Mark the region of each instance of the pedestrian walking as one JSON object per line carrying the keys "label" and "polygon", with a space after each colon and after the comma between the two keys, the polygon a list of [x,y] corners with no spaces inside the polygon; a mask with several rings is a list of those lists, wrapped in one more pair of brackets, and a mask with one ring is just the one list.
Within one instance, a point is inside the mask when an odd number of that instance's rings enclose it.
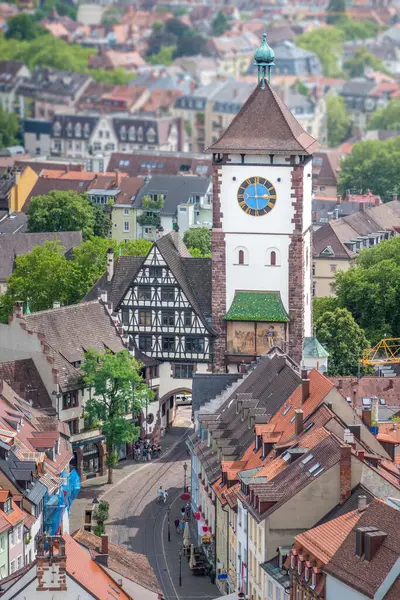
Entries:
{"label": "pedestrian walking", "polygon": [[179,536],[180,532],[180,520],[181,519],[177,518],[174,520],[175,530],[176,528],[176,532]]}
{"label": "pedestrian walking", "polygon": [[164,504],[166,503],[168,498],[168,494],[167,490],[164,490],[163,495]]}
{"label": "pedestrian walking", "polygon": [[183,533],[184,532],[185,526],[185,522],[183,518],[180,522],[180,529]]}
{"label": "pedestrian walking", "polygon": [[143,448],[142,457],[143,461],[146,461],[147,459],[147,451],[146,447]]}
{"label": "pedestrian walking", "polygon": [[186,513],[186,511],[185,506],[182,506],[181,511],[182,518],[184,518]]}
{"label": "pedestrian walking", "polygon": [[147,461],[151,461],[152,455],[151,447],[149,446],[147,449]]}
{"label": "pedestrian walking", "polygon": [[164,492],[163,491],[162,486],[160,486],[157,491],[157,500],[160,504],[162,501],[164,496]]}
{"label": "pedestrian walking", "polygon": [[161,444],[159,443],[157,447],[157,452],[159,458],[161,455]]}

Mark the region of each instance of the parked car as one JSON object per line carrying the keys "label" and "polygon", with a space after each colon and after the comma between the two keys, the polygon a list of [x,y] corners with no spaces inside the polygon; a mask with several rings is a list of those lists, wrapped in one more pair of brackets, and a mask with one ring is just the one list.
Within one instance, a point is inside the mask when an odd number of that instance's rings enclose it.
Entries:
{"label": "parked car", "polygon": [[192,403],[192,395],[181,394],[177,394],[175,398],[176,398],[176,405],[191,405]]}

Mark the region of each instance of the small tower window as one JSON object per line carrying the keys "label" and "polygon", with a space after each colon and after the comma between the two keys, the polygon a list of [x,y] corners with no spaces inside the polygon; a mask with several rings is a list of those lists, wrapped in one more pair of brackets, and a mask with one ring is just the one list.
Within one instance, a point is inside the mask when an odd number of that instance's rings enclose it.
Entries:
{"label": "small tower window", "polygon": [[234,264],[239,265],[248,265],[249,263],[249,258],[248,251],[245,247],[241,246],[235,248],[233,255],[234,259]]}
{"label": "small tower window", "polygon": [[276,253],[275,251],[271,251],[270,259],[270,263],[272,266],[276,266]]}
{"label": "small tower window", "polygon": [[238,261],[239,265],[243,265],[244,263],[244,252],[243,250],[239,250],[238,257]]}
{"label": "small tower window", "polygon": [[266,255],[265,262],[266,266],[280,266],[280,254],[278,249],[276,248],[270,248],[266,251]]}

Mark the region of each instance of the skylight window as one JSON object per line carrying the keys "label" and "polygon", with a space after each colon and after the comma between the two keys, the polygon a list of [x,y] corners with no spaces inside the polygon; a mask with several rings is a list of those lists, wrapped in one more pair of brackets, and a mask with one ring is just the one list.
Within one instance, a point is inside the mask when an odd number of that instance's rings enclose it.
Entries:
{"label": "skylight window", "polygon": [[304,459],[300,462],[304,465],[308,463],[313,457],[313,456],[314,455],[310,454],[304,458]]}
{"label": "skylight window", "polygon": [[315,473],[313,472],[320,468],[320,463],[315,463],[311,468],[310,466],[309,473]]}
{"label": "skylight window", "polygon": [[291,408],[291,405],[290,405],[286,407],[282,414],[283,414],[284,417],[287,413],[288,413]]}
{"label": "skylight window", "polygon": [[363,406],[371,406],[371,398],[364,397],[363,399],[362,397],[362,402]]}
{"label": "skylight window", "polygon": [[380,398],[380,405],[386,405],[386,400],[384,398]]}
{"label": "skylight window", "polygon": [[293,416],[290,421],[290,423],[293,423],[295,419],[295,416]]}
{"label": "skylight window", "polygon": [[320,467],[316,472],[313,473],[314,477],[318,476],[324,469],[324,467]]}
{"label": "skylight window", "polygon": [[291,453],[287,452],[282,456],[282,460],[285,460],[283,461],[288,462],[290,459],[290,454]]}
{"label": "skylight window", "polygon": [[312,422],[308,424],[307,425],[304,429],[304,432],[308,431],[308,430],[315,424]]}

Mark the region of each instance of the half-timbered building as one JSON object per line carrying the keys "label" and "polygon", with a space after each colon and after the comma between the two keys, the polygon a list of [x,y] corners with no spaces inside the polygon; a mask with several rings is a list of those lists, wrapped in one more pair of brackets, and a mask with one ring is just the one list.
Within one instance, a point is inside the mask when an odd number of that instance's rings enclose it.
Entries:
{"label": "half-timbered building", "polygon": [[111,304],[125,330],[138,357],[144,365],[146,380],[156,393],[155,400],[147,409],[152,432],[157,422],[163,429],[172,422],[175,410],[174,396],[181,392],[191,392],[193,374],[197,372],[204,373],[211,369],[213,332],[211,326],[211,259],[193,258],[177,233],[173,232],[157,240],[146,257],[114,257],[113,252],[109,250],[107,270],[84,300],[100,295]]}

